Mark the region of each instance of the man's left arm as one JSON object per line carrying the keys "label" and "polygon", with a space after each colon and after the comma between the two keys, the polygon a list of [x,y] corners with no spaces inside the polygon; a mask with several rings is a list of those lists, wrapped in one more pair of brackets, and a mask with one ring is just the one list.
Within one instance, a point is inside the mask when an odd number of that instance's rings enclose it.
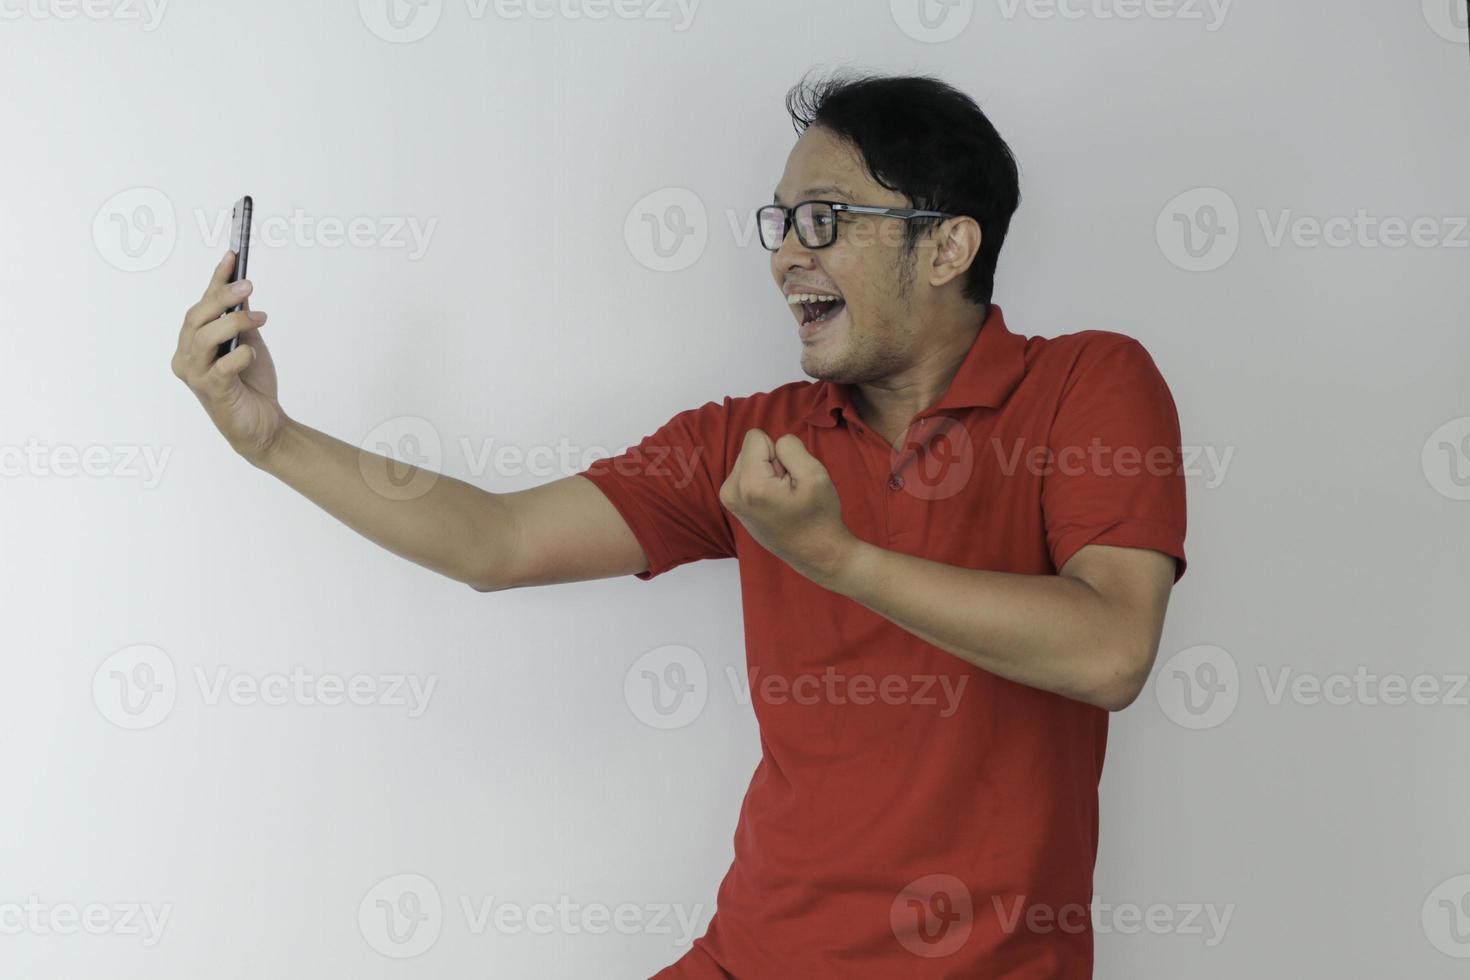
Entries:
{"label": "man's left arm", "polygon": [[1047,547],[1057,575],[1023,574],[953,566],[883,548],[855,537],[842,520],[840,503],[828,472],[794,433],[773,441],[761,430],[751,430],[719,496],[760,543],[818,585],[847,596],[935,646],[1004,678],[1117,711],[1131,703],[1145,684],[1157,653],[1170,590],[1184,571],[1185,504],[1178,417],[1170,392],[1149,355],[1136,341],[1113,334],[1081,350],[1066,382],[1047,436],[1053,459],[1091,459],[1088,466],[1056,466],[1043,477],[1040,492]]}
{"label": "man's left arm", "polygon": [[817,584],[853,599],[931,644],[1001,677],[1116,711],[1124,708],[1137,697],[1153,667],[1175,571],[1175,558],[1149,549],[1092,544],[1079,548],[1057,575],[1031,575],[972,569],[935,562],[853,539],[848,551],[835,553],[828,569],[813,565],[807,573]]}

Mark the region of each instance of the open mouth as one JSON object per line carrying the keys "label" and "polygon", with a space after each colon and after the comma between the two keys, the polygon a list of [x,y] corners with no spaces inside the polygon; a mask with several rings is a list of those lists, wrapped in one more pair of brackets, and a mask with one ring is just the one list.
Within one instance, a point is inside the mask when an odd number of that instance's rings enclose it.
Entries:
{"label": "open mouth", "polygon": [[837,315],[845,306],[845,301],[840,297],[827,294],[794,294],[788,297],[788,302],[801,308],[801,322],[803,326],[828,320]]}

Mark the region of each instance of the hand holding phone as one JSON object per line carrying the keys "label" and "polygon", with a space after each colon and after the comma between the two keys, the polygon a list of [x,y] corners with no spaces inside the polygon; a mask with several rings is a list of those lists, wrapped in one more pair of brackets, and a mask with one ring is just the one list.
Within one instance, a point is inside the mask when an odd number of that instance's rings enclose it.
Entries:
{"label": "hand holding phone", "polygon": [[[250,198],[246,197],[236,207],[236,229],[231,249],[214,266],[202,296],[186,310],[171,364],[172,373],[189,387],[232,448],[256,465],[262,465],[278,443],[288,421],[278,401],[276,373],[268,347],[258,330],[268,319],[265,311],[249,309],[230,285],[245,278],[243,263],[248,244]],[[228,343],[249,330],[245,341]]]}

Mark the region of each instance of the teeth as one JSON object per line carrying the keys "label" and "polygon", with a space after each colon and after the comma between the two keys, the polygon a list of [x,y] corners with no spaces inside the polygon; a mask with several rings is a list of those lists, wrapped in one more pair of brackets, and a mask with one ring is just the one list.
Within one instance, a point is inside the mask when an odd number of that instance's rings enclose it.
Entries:
{"label": "teeth", "polygon": [[799,293],[790,295],[787,297],[789,305],[794,305],[800,303],[838,301],[842,298],[834,295],[819,294]]}

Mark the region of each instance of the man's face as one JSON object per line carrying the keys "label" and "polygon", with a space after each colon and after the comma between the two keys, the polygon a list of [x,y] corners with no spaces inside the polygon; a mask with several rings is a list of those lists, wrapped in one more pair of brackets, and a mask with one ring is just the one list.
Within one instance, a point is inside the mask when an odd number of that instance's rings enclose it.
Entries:
{"label": "man's face", "polygon": [[[801,293],[838,296],[843,301],[823,321],[804,323],[818,309],[799,303],[790,306],[802,341],[802,369],[810,378],[856,383],[880,380],[908,366],[912,358],[927,284],[915,282],[914,266],[927,252],[922,241],[915,253],[903,251],[904,220],[884,217],[840,214],[835,243],[815,250],[802,244],[792,227],[781,246],[771,254],[772,275],[784,294]],[[823,127],[809,126],[791,151],[774,199],[787,208],[810,198],[866,205],[905,207],[913,205],[900,195],[881,186],[869,176],[855,148]]]}

